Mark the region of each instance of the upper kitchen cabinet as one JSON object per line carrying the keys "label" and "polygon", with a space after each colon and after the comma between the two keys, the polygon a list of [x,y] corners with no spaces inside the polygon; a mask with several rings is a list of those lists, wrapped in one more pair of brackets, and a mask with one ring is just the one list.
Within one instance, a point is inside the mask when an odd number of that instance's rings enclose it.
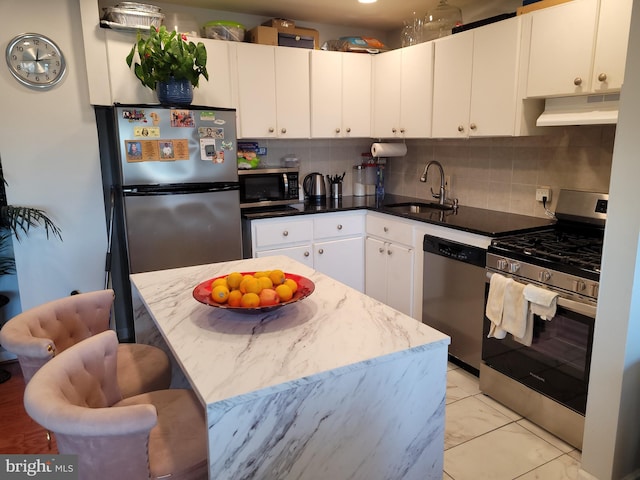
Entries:
{"label": "upper kitchen cabinet", "polygon": [[232,47],[236,52],[236,67],[238,96],[239,138],[310,138],[309,50],[300,48],[278,47],[258,44],[236,43]]}
{"label": "upper kitchen cabinet", "polygon": [[[125,60],[136,40],[136,34],[105,29],[106,46],[110,88],[111,88],[111,103],[134,104],[154,104],[158,103],[155,92],[142,85],[133,72],[128,66]],[[229,63],[229,53],[227,42],[202,38],[194,38],[193,41],[201,41],[207,48],[207,69],[210,75],[209,82],[201,76],[198,87],[194,89],[193,104],[212,107],[233,108],[232,100],[231,79]]]}
{"label": "upper kitchen cabinet", "polygon": [[629,31],[632,0],[601,1],[595,0],[574,0],[567,3],[532,12],[532,21],[531,44],[527,96],[532,97],[548,97],[606,92],[619,90],[622,84]]}
{"label": "upper kitchen cabinet", "polygon": [[427,42],[373,56],[373,113],[372,136],[379,138],[427,138],[431,136],[431,120],[433,85],[433,42]]}
{"label": "upper kitchen cabinet", "polygon": [[314,50],[311,53],[311,137],[316,138],[328,138],[371,137],[371,55],[358,53]]}
{"label": "upper kitchen cabinet", "polygon": [[460,33],[435,41],[433,115],[432,135],[438,138],[449,138],[479,136],[510,136],[516,134],[516,115],[522,102],[518,97],[519,67],[521,38],[521,22],[519,16],[475,29]]}

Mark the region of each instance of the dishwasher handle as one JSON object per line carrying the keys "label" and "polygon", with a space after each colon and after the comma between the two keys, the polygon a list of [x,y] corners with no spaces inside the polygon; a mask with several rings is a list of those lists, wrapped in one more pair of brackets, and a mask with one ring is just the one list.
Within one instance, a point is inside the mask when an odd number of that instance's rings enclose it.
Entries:
{"label": "dishwasher handle", "polygon": [[424,235],[423,244],[423,252],[449,258],[458,261],[470,264],[484,268],[486,267],[486,249],[474,246],[464,244],[434,236],[428,235]]}

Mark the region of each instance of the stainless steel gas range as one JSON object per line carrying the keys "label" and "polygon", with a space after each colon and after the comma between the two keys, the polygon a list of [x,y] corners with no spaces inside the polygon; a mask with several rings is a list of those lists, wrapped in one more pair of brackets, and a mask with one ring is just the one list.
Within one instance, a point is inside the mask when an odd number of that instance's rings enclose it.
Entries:
{"label": "stainless steel gas range", "polygon": [[596,312],[603,238],[608,198],[608,194],[561,190],[556,210],[557,224],[551,229],[494,239],[488,248],[486,298],[489,293],[490,277],[495,274],[506,276],[522,284],[531,284],[557,293],[557,308],[553,318],[545,319],[538,315],[532,315],[533,333],[530,345],[525,345],[508,334],[504,339],[488,338],[490,323],[485,315],[480,380],[480,390],[579,449],[582,445],[592,346]]}

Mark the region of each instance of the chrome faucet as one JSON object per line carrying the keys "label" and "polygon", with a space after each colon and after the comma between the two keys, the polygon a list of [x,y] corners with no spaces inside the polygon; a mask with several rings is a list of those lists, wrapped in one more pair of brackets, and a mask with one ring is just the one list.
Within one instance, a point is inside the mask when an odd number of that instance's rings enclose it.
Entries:
{"label": "chrome faucet", "polygon": [[446,196],[445,181],[445,177],[443,168],[441,164],[437,161],[429,161],[426,165],[422,174],[420,178],[420,182],[426,182],[427,178],[428,170],[431,165],[434,165],[438,167],[440,174],[440,183],[439,194],[435,194],[431,187],[431,191],[433,198],[437,198],[439,200],[439,204],[444,205]]}

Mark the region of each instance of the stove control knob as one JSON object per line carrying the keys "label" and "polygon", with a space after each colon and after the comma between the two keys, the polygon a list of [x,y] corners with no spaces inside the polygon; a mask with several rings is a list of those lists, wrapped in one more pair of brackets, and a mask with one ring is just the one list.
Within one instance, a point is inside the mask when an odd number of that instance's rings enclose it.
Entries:
{"label": "stove control knob", "polygon": [[550,280],[551,276],[551,274],[550,272],[546,270],[543,270],[538,273],[538,280],[542,282],[546,282]]}
{"label": "stove control knob", "polygon": [[599,290],[599,284],[595,283],[591,284],[591,296],[596,297],[598,296]]}
{"label": "stove control knob", "polygon": [[509,273],[516,273],[520,268],[520,264],[516,262],[510,262],[509,265]]}
{"label": "stove control knob", "polygon": [[585,290],[586,289],[586,285],[584,281],[580,280],[574,280],[573,283],[573,290],[576,292],[581,292]]}
{"label": "stove control knob", "polygon": [[503,270],[503,271],[507,269],[508,263],[506,259],[498,259],[497,262],[497,267],[499,270]]}

